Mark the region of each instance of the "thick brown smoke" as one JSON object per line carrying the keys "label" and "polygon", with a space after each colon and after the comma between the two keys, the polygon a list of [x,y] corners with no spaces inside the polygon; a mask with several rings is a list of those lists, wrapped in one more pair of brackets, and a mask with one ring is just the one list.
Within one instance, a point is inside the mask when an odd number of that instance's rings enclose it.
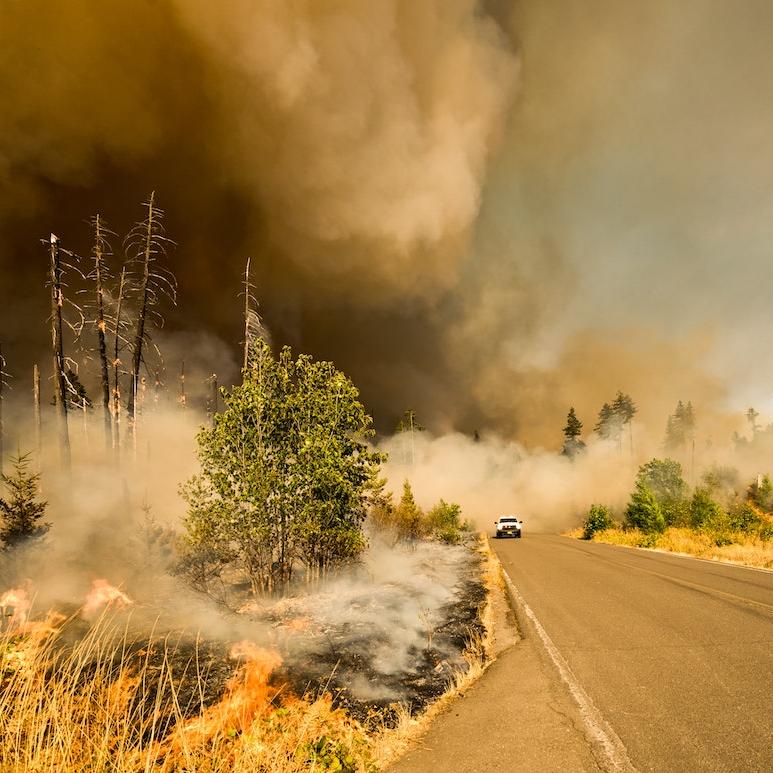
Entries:
{"label": "thick brown smoke", "polygon": [[[770,161],[764,150],[771,124],[768,42],[770,4],[753,0],[736,9],[719,2],[651,3],[436,0],[203,2],[198,0],[67,2],[54,10],[41,0],[2,3],[0,33],[0,332],[11,369],[22,386],[46,342],[45,258],[36,240],[53,229],[72,248],[88,253],[87,217],[98,210],[121,233],[141,214],[136,204],[154,187],[167,211],[182,293],[169,326],[188,351],[202,330],[236,349],[241,334],[236,295],[244,258],[251,254],[265,314],[275,339],[334,360],[355,378],[381,429],[390,431],[401,411],[412,406],[436,432],[490,428],[528,443],[556,447],[567,406],[574,403],[588,426],[601,403],[624,388],[642,405],[641,417],[661,427],[677,399],[691,399],[707,417],[754,402],[765,409],[763,385],[773,374],[756,354],[767,313],[761,289],[769,279]],[[174,373],[180,354],[171,346],[166,365]]]}

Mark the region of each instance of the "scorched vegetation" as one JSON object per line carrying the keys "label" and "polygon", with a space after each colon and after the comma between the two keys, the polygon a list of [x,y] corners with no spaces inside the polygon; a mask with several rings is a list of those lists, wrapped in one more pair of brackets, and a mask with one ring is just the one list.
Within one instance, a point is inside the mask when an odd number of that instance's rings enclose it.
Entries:
{"label": "scorched vegetation", "polygon": [[[161,350],[164,306],[177,303],[176,280],[166,266],[169,240],[155,194],[149,195],[117,258],[109,241],[115,237],[99,214],[90,221],[91,260],[82,260],[53,234],[45,241],[51,309],[54,399],[36,364],[28,410],[19,401],[11,422],[15,439],[34,446],[4,460],[8,373],[0,355],[0,502],[0,623],[0,770],[223,771],[374,771],[394,750],[395,729],[478,671],[486,656],[484,559],[457,505],[442,500],[427,512],[419,508],[407,483],[396,506],[379,471],[385,457],[375,445],[372,422],[352,381],[331,363],[272,347],[258,308],[249,260],[244,274],[242,382],[224,389],[209,362],[192,369],[180,358],[177,398],[169,399]],[[180,469],[179,492],[156,517],[154,486]],[[173,456],[196,436],[199,467],[196,473]],[[410,440],[421,428],[410,411],[403,431]]]}

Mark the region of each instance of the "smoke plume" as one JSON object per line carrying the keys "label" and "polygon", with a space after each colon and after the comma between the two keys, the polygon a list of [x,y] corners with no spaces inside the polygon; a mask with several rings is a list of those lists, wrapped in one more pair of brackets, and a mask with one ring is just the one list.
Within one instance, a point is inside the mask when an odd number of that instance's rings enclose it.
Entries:
{"label": "smoke plume", "polygon": [[[152,188],[168,213],[169,233],[180,245],[172,257],[180,282],[180,306],[168,316],[171,332],[195,339],[203,332],[234,352],[241,337],[236,298],[243,261],[250,254],[263,310],[275,340],[335,361],[358,383],[381,431],[390,432],[402,411],[412,407],[434,432],[492,430],[526,444],[557,448],[566,409],[574,404],[588,427],[600,403],[624,388],[661,432],[676,399],[691,399],[707,422],[702,437],[714,435],[708,418],[768,404],[769,363],[760,354],[768,342],[765,285],[770,278],[770,160],[764,151],[772,122],[769,68],[770,5],[753,0],[739,9],[717,2],[623,4],[600,0],[586,4],[463,0],[294,2],[234,0],[216,4],[195,0],[68,2],[54,12],[43,0],[3,3],[0,44],[0,334],[16,384],[26,386],[31,365],[46,349],[45,257],[36,240],[54,230],[72,250],[88,253],[89,235],[83,221],[98,210],[122,234],[141,214],[137,205]],[[169,373],[178,367],[175,350],[166,353]]]}

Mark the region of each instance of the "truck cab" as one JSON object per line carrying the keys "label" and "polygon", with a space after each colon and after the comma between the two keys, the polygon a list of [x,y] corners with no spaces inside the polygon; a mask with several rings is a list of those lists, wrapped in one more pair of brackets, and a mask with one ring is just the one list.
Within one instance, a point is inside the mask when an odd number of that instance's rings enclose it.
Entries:
{"label": "truck cab", "polygon": [[497,538],[508,537],[521,538],[523,523],[517,516],[511,515],[501,516],[494,524],[496,529],[495,536]]}

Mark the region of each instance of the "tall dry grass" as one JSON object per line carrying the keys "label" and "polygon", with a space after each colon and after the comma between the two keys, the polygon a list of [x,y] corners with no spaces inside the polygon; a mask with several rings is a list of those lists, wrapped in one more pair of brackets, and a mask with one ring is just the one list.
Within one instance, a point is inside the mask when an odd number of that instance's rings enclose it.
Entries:
{"label": "tall dry grass", "polygon": [[[471,633],[465,654],[466,666],[452,675],[446,694],[418,717],[403,706],[396,706],[397,727],[366,727],[335,706],[329,693],[296,698],[271,682],[271,674],[280,662],[277,653],[243,642],[234,649],[233,673],[220,696],[212,693],[208,659],[194,646],[181,658],[179,643],[152,633],[141,638],[131,635],[127,616],[114,615],[109,605],[95,621],[85,622],[82,609],[69,619],[52,612],[42,621],[32,621],[24,614],[0,620],[0,771],[110,771],[114,773],[197,771],[204,773],[299,773],[303,771],[337,771],[341,773],[373,773],[403,754],[439,712],[481,676],[489,660],[492,624],[489,599],[482,611],[484,634]],[[484,579],[490,590],[500,581],[498,569],[483,540]]]}
{"label": "tall dry grass", "polygon": [[[144,648],[112,625],[107,614],[70,646],[63,641],[68,622],[50,614],[46,621],[7,631],[0,638],[0,771],[111,771],[125,773],[143,771],[262,772],[293,773],[312,770],[374,771],[373,742],[361,726],[342,710],[333,708],[329,694],[305,699],[282,695],[280,689],[270,686],[268,678],[278,659],[275,654],[254,648],[237,669],[221,699],[193,711],[180,690],[185,680],[204,700],[205,676],[195,654],[180,667],[169,641],[148,639]],[[163,654],[160,663],[149,658],[152,647]]]}

